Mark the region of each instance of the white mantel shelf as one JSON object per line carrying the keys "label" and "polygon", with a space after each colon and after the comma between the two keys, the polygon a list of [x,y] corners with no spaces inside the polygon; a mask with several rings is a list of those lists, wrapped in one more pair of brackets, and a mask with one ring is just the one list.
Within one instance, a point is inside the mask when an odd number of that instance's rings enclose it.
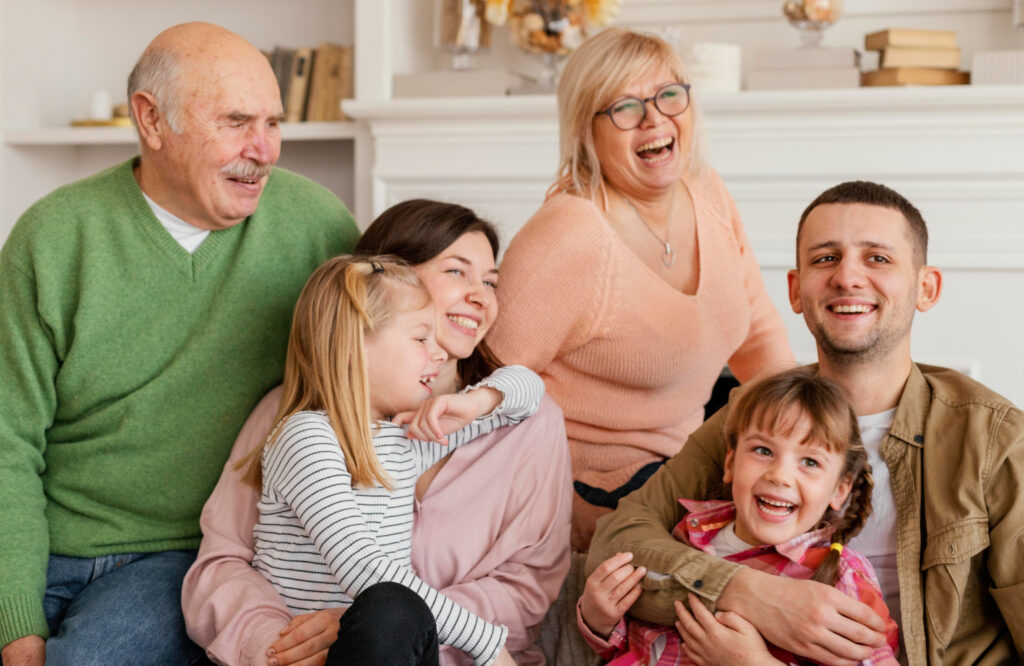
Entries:
{"label": "white mantel shelf", "polygon": [[[881,113],[890,116],[902,115],[916,126],[936,124],[956,120],[975,126],[998,122],[1000,126],[1024,128],[1024,86],[920,86],[813,90],[710,92],[700,96],[700,105],[711,124],[731,117],[791,119],[811,113],[850,118],[857,115]],[[408,98],[374,101],[347,100],[342,103],[346,113],[356,119],[372,121],[408,120],[455,120],[485,118],[555,119],[557,110],[554,95],[516,95],[504,97]]]}
{"label": "white mantel shelf", "polygon": [[[3,140],[7,145],[28,147],[37,146],[114,145],[137,144],[138,138],[133,127],[108,126],[95,127],[48,127],[7,131],[3,133]],[[286,141],[316,141],[353,139],[358,129],[353,122],[303,122],[282,124],[282,139]]]}
{"label": "white mantel shelf", "polygon": [[[943,207],[936,219],[935,255],[947,268],[1024,269],[1024,169],[1024,86],[938,86],[709,93],[700,98],[711,163],[723,177],[739,204],[762,265],[781,268],[792,263],[790,219],[798,202],[807,203],[817,192],[844,180],[859,178],[890,184],[924,206]],[[344,101],[346,114],[365,123],[371,138],[365,170],[373,216],[405,197],[435,195],[488,208],[509,234],[535,210],[553,177],[558,158],[557,110],[554,95],[534,96],[435,98]],[[1005,206],[995,218],[988,211],[994,203]]]}

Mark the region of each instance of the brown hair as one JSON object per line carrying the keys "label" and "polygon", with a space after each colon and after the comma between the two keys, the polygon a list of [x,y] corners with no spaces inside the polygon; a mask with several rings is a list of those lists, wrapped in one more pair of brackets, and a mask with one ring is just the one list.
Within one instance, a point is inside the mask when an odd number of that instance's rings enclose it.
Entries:
{"label": "brown hair", "polygon": [[[629,83],[658,67],[667,67],[679,82],[688,83],[689,79],[685,64],[673,47],[656,35],[637,32],[619,27],[606,29],[585,41],[568,59],[560,77],[557,91],[559,116],[560,156],[558,182],[564,189],[585,197],[593,197],[602,184],[602,173],[594,144],[593,125],[595,113],[611,104]],[[703,165],[703,142],[699,109],[692,88],[689,113],[694,114],[688,170],[698,172]]]}
{"label": "brown hair", "polygon": [[[805,220],[813,209],[819,206],[829,204],[864,204],[891,209],[900,212],[907,222],[914,248],[914,257],[919,267],[927,264],[928,231],[922,214],[909,200],[889,187],[869,181],[848,181],[830,188],[823,192],[804,209],[799,221],[797,235],[797,248]],[[799,265],[799,249],[796,263]]]}
{"label": "brown hair", "polygon": [[[803,441],[824,445],[827,450],[845,455],[845,463],[839,477],[852,479],[851,491],[841,515],[829,508],[821,521],[833,527],[831,542],[844,545],[861,530],[871,512],[871,497],[874,483],[866,452],[861,441],[856,416],[842,388],[834,382],[806,368],[796,368],[765,377],[740,388],[738,397],[731,401],[724,428],[729,449],[735,451],[740,435],[753,427],[788,436],[801,420],[787,418],[794,406],[808,420],[810,428]],[[839,552],[831,550],[811,579],[833,586],[838,578]]]}
{"label": "brown hair", "polygon": [[[281,400],[274,426],[262,445],[236,465],[236,470],[249,466],[244,481],[259,489],[262,484],[262,451],[273,443],[278,429],[293,414],[306,410],[325,410],[344,455],[353,486],[371,486],[376,482],[391,490],[391,481],[374,453],[371,435],[370,400],[364,344],[366,338],[385,326],[397,311],[426,306],[429,296],[413,269],[394,257],[380,256],[365,257],[339,256],[327,261],[314,272],[305,285],[296,304],[288,344]],[[399,297],[398,290],[403,286],[418,289],[423,296],[415,303]]]}
{"label": "brown hair", "polygon": [[[354,253],[358,255],[392,255],[412,266],[417,266],[434,258],[467,233],[478,232],[486,236],[496,259],[500,248],[497,231],[492,223],[479,217],[471,209],[457,204],[423,199],[412,199],[393,205],[378,216],[370,225],[355,246]],[[468,358],[457,360],[457,372],[461,386],[476,384],[502,365],[483,339]]]}

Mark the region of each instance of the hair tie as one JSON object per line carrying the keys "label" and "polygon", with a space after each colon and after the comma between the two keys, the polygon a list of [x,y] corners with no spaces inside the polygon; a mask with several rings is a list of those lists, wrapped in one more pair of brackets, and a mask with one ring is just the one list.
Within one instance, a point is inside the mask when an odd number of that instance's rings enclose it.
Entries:
{"label": "hair tie", "polygon": [[830,550],[833,550],[840,554],[842,553],[843,549],[843,544],[837,542],[833,542],[830,546]]}
{"label": "hair tie", "polygon": [[385,270],[383,266],[380,262],[376,261],[370,261],[373,273],[381,273]]}

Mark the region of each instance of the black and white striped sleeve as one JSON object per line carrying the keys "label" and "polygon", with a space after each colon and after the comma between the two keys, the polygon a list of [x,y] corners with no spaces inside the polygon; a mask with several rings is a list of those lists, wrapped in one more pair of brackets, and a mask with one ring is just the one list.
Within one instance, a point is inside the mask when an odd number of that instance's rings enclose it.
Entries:
{"label": "black and white striped sleeve", "polygon": [[448,445],[416,440],[410,440],[418,461],[420,474],[457,447],[465,444],[504,426],[517,424],[536,413],[545,392],[543,380],[533,371],[523,366],[512,365],[499,368],[490,375],[476,384],[465,388],[462,393],[484,386],[498,390],[503,396],[502,400],[493,411],[474,420],[462,428],[448,435]]}
{"label": "black and white striped sleeve", "polygon": [[[462,649],[478,664],[489,664],[496,656],[507,636],[507,628],[489,623],[460,606],[425,583],[407,567],[399,566],[382,552],[357,503],[342,451],[328,423],[322,418],[301,413],[291,417],[282,429],[275,443],[265,451],[263,461],[264,485],[290,506],[321,554],[344,593],[354,598],[369,586],[382,581],[397,582],[411,589],[424,599],[435,618],[440,642]],[[389,496],[382,494],[379,502],[386,507]]]}

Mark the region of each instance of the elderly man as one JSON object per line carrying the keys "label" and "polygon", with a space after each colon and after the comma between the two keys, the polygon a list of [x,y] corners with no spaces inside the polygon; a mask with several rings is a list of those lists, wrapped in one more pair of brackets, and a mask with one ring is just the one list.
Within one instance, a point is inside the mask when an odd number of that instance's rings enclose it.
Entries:
{"label": "elderly man", "polygon": [[200,542],[198,515],[218,476],[238,429],[261,396],[280,381],[293,302],[313,269],[328,257],[349,250],[359,234],[347,210],[331,193],[304,178],[273,167],[279,156],[282,104],[274,76],[262,53],[237,35],[213,25],[196,23],[174,26],[153,39],[129,77],[128,94],[140,141],[140,156],[50,194],[32,206],[16,224],[0,255],[0,535],[0,641],[3,664],[180,663],[202,656],[186,637],[180,610],[180,584]]}
{"label": "elderly man", "polygon": [[[875,183],[850,182],[825,191],[804,211],[797,234],[797,268],[789,273],[789,296],[794,312],[802,314],[817,343],[820,373],[843,385],[851,397],[875,476],[874,513],[850,546],[867,555],[877,571],[891,615],[900,622],[904,664],[1015,664],[1024,654],[1024,494],[1024,414],[1005,399],[955,371],[911,362],[910,333],[915,310],[925,312],[939,300],[942,275],[926,263],[927,231],[919,211],[898,193]],[[820,662],[843,665],[868,658],[881,639],[879,617],[865,605],[819,583],[776,577],[704,554],[675,541],[668,533],[683,515],[678,499],[728,496],[722,481],[726,447],[722,426],[728,405],[693,434],[680,453],[599,525],[587,563],[588,572],[617,551],[634,553],[633,563],[659,575],[644,581],[645,590],[631,612],[644,619],[668,624],[677,619],[673,604],[691,594],[719,610],[734,611],[751,622],[769,641]],[[713,620],[696,635],[710,644],[734,645],[732,629]],[[679,607],[684,630],[696,627],[696,620]]]}

